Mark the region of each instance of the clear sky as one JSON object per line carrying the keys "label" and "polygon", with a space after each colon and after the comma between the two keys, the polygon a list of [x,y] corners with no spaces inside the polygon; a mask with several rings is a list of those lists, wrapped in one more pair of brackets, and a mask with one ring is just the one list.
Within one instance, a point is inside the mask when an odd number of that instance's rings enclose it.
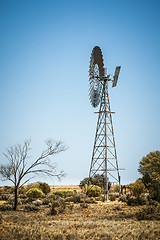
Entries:
{"label": "clear sky", "polygon": [[160,1],[152,0],[138,0],[134,1],[124,0],[101,0],[97,1],[91,0],[69,1],[61,0],[0,0],[0,127],[0,162],[6,163],[3,154],[4,150],[14,144],[21,143],[28,138],[32,139],[31,161],[40,154],[45,147],[44,141],[49,138],[57,140],[63,140],[68,147],[67,151],[53,157],[57,164],[57,168],[65,170],[66,176],[60,183],[55,179],[42,178],[36,177],[35,181],[39,180],[46,181],[52,184],[79,184],[80,180],[88,176],[96,127],[97,117],[88,99],[88,70],[90,55],[93,47],[97,45],[101,47],[104,58],[105,66],[110,74],[114,74],[115,68],[118,64],[122,66],[117,87],[109,90],[111,105],[111,110],[116,112],[113,119],[119,166],[127,170],[121,172],[122,184],[133,182],[139,177],[137,170],[138,164],[142,157],[151,151],[160,150],[160,25]]}

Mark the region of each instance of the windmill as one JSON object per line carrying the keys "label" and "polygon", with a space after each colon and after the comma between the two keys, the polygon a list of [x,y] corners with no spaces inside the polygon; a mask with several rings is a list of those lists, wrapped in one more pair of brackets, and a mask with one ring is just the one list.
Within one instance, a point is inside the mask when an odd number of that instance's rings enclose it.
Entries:
{"label": "windmill", "polygon": [[112,87],[116,87],[121,66],[116,66],[115,73],[112,80],[110,76],[111,75],[107,75],[107,70],[108,69],[104,68],[103,57],[100,47],[95,46],[92,51],[90,59],[89,70],[89,96],[91,105],[95,108],[100,105],[99,109],[98,113],[98,118],[95,137],[91,162],[89,174],[89,180],[98,174],[104,177],[105,184],[104,182],[105,188],[105,195],[107,200],[108,197],[109,182],[115,184],[119,184],[119,190],[120,188],[120,178],[118,165],[116,148],[113,128],[112,117],[113,112],[111,111],[109,98],[108,91],[108,82],[111,81],[112,83]]}

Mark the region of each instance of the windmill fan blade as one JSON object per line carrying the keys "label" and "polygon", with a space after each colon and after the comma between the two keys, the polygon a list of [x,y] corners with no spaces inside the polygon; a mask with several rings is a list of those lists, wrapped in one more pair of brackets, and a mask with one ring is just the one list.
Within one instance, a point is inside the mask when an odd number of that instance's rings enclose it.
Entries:
{"label": "windmill fan blade", "polygon": [[99,78],[102,76],[104,76],[104,69],[103,58],[102,53],[100,47],[96,46],[95,46],[92,51],[89,64],[89,87],[90,85],[89,91],[89,95],[90,101],[93,107],[97,107],[100,101],[101,97],[101,93],[102,85],[100,81],[98,81],[98,77]]}

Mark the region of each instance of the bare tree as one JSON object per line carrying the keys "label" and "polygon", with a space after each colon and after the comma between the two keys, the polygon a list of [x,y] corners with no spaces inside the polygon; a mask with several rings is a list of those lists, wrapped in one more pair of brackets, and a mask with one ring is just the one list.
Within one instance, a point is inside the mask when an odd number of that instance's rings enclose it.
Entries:
{"label": "bare tree", "polygon": [[47,140],[46,143],[47,146],[45,151],[43,151],[39,157],[34,161],[30,164],[27,159],[29,158],[28,154],[30,150],[30,145],[31,141],[30,140],[26,140],[23,145],[18,144],[6,150],[6,153],[3,155],[7,158],[8,164],[4,165],[0,164],[0,173],[2,177],[2,180],[8,180],[12,182],[14,184],[15,192],[14,210],[18,209],[17,208],[18,192],[18,188],[22,186],[28,182],[34,175],[38,173],[47,175],[51,177],[57,177],[60,179],[63,175],[64,177],[64,173],[65,172],[61,171],[57,173],[57,169],[55,165],[55,163],[50,162],[49,156],[59,153],[66,150],[66,148],[64,144],[60,141],[53,142],[52,140]]}

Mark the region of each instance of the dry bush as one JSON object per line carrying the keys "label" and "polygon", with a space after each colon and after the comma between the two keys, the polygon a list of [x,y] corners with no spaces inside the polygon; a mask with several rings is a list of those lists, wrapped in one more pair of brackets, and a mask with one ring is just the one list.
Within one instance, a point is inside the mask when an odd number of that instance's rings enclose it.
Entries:
{"label": "dry bush", "polygon": [[124,195],[122,195],[119,197],[119,201],[124,202],[128,201],[127,200],[127,196],[123,194]]}
{"label": "dry bush", "polygon": [[0,213],[0,222],[1,224],[3,220],[3,216],[1,212]]}
{"label": "dry bush", "polygon": [[118,204],[113,208],[116,210],[122,210],[122,206],[119,204]]}
{"label": "dry bush", "polygon": [[14,187],[12,186],[3,186],[5,187],[1,187],[3,188],[3,192],[7,194],[13,194],[14,192]]}
{"label": "dry bush", "polygon": [[143,197],[130,197],[127,199],[127,203],[129,206],[133,206],[144,205],[148,203],[147,199]]}
{"label": "dry bush", "polygon": [[83,199],[84,204],[85,203],[92,204],[96,204],[97,202],[96,203],[95,198],[91,197],[87,197]]}
{"label": "dry bush", "polygon": [[113,187],[113,191],[119,193],[119,185],[114,185]]}
{"label": "dry bush", "polygon": [[136,214],[137,219],[140,220],[160,220],[160,204],[156,205],[158,206],[154,205],[150,205],[146,206],[139,210]]}
{"label": "dry bush", "polygon": [[[94,206],[94,204],[88,205],[88,208],[83,208],[83,205],[70,203],[62,214],[58,214],[58,212],[53,216],[47,213],[47,209],[42,208],[40,212],[31,212],[25,213],[22,211],[12,212],[14,211],[7,212],[3,212],[3,220],[1,224],[3,231],[0,231],[0,239],[18,239],[24,240],[28,239],[37,240],[41,239],[42,240],[56,239],[60,240],[72,239],[70,240],[78,239],[98,240],[117,239],[130,240],[159,239],[160,234],[159,223],[158,221],[145,220],[140,222],[135,219],[135,212],[142,207],[130,207],[124,203],[120,204],[122,208],[121,212],[115,202],[100,202]],[[69,209],[71,204],[71,210]]]}
{"label": "dry bush", "polygon": [[18,198],[23,199],[27,198],[26,192],[22,193],[19,193]]}
{"label": "dry bush", "polygon": [[67,205],[68,209],[72,211],[74,207],[74,204],[70,203],[68,204]]}
{"label": "dry bush", "polygon": [[28,203],[23,206],[24,210],[29,212],[32,211],[39,211],[39,210],[38,206],[35,206],[35,205],[31,203]]}
{"label": "dry bush", "polygon": [[8,204],[5,203],[1,205],[0,206],[0,211],[9,211],[13,210],[13,206],[7,203]]}
{"label": "dry bush", "polygon": [[80,207],[84,208],[88,208],[88,204],[86,203],[80,203]]}
{"label": "dry bush", "polygon": [[13,195],[11,194],[2,193],[1,196],[1,200],[8,200],[10,197],[11,196]]}
{"label": "dry bush", "polygon": [[51,216],[52,215],[56,215],[60,213],[64,212],[64,211],[66,207],[66,205],[64,201],[62,200],[54,200],[52,203],[50,211]]}
{"label": "dry bush", "polygon": [[53,201],[49,198],[47,197],[43,199],[42,198],[42,203],[43,205],[47,205]]}
{"label": "dry bush", "polygon": [[115,194],[111,194],[110,196],[109,194],[109,200],[111,201],[115,201],[117,197]]}
{"label": "dry bush", "polygon": [[79,197],[76,193],[75,195],[71,196],[65,198],[64,201],[67,202],[80,203],[81,202],[80,195]]}
{"label": "dry bush", "polygon": [[71,202],[78,203],[82,202],[81,201],[81,196],[78,194],[76,194],[70,197],[71,198]]}

